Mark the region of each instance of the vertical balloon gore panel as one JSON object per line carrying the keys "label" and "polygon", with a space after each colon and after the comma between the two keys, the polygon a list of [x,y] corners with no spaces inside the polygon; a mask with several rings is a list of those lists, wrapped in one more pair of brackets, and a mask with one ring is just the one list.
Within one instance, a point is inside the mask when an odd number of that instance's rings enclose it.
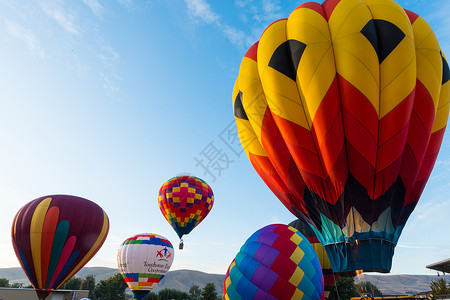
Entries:
{"label": "vertical balloon gore panel", "polygon": [[[335,0],[322,3],[307,2],[296,8],[289,17],[272,23],[243,58],[232,95],[233,107],[238,133],[245,151],[256,171],[283,204],[298,218],[308,223],[327,252],[333,272],[346,275],[361,271],[390,272],[393,253],[401,233],[417,203],[434,166],[441,145],[449,114],[450,88],[450,73],[448,63],[430,26],[417,14],[403,9],[394,0]],[[254,142],[245,143],[251,137]]]}

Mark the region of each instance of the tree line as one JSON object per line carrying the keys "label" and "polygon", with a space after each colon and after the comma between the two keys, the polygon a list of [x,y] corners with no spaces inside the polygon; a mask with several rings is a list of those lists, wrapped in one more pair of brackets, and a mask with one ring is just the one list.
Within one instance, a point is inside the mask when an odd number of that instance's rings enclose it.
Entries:
{"label": "tree line", "polygon": [[[117,273],[109,278],[96,283],[93,275],[88,275],[85,279],[78,277],[73,277],[64,284],[60,289],[73,290],[89,290],[89,298],[93,300],[121,300],[125,299],[125,291],[127,286],[121,274]],[[353,277],[340,277],[336,282],[334,287],[331,291],[328,300],[347,300],[353,297],[358,297],[364,294],[370,294],[374,297],[379,297],[383,296],[380,290],[372,283],[368,281],[363,281],[355,284]],[[215,300],[218,296],[214,283],[207,283],[202,289],[197,285],[193,285],[190,289],[188,293],[174,289],[162,289],[157,293],[151,292],[143,299],[158,300],[172,299],[179,300],[185,299],[192,300]],[[450,295],[450,282],[447,282],[445,278],[441,278],[431,282],[430,289],[433,296],[444,295]],[[19,288],[33,288],[33,285],[24,286],[20,283],[11,283],[5,278],[0,278],[0,287]]]}
{"label": "tree line", "polygon": [[[121,300],[125,299],[125,292],[127,285],[120,273],[118,273],[105,280],[101,280],[97,284],[93,275],[89,275],[84,278],[78,277],[74,277],[68,280],[60,289],[71,290],[89,290],[89,298],[92,300]],[[218,296],[216,289],[215,284],[211,283],[207,283],[202,290],[198,285],[193,285],[190,289],[188,293],[173,289],[166,288],[161,290],[157,293],[151,292],[144,297],[144,299],[157,300],[162,300],[171,299],[180,300],[184,299],[189,300],[215,300]],[[19,288],[33,288],[33,285],[24,286],[19,283],[14,283],[10,284],[6,278],[0,278],[0,287]]]}

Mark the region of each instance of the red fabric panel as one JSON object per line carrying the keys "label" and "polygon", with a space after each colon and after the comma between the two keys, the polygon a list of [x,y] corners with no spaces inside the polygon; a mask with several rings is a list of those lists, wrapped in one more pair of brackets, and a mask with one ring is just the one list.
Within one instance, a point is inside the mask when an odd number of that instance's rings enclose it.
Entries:
{"label": "red fabric panel", "polygon": [[403,10],[406,12],[406,13],[409,19],[411,24],[412,24],[416,21],[415,20],[420,16],[415,13],[406,9]]}
{"label": "red fabric panel", "polygon": [[323,7],[327,17],[326,19],[329,20],[330,17],[332,13],[337,5],[341,0],[325,0],[322,4]]}
{"label": "red fabric panel", "polygon": [[324,19],[327,20],[327,18],[325,14],[325,12],[323,8],[319,3],[315,2],[307,2],[298,6],[296,9],[303,8],[311,9],[311,10],[315,11],[320,14],[321,14]]}
{"label": "red fabric panel", "polygon": [[255,43],[249,48],[249,49],[246,53],[244,57],[247,57],[255,61],[257,61],[257,52],[259,41]]}

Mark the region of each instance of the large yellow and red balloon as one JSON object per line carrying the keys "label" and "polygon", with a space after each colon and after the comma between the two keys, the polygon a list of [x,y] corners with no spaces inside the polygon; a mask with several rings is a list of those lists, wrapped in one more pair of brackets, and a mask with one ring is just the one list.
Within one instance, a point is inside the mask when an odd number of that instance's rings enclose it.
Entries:
{"label": "large yellow and red balloon", "polygon": [[12,242],[17,257],[28,278],[36,290],[39,299],[45,299],[52,290],[59,288],[76,273],[92,258],[102,245],[106,238],[109,230],[109,221],[105,212],[95,203],[86,199],[74,196],[64,195],[52,195],[35,199],[21,208],[14,218],[12,226]]}
{"label": "large yellow and red balloon", "polygon": [[288,18],[276,21],[265,30],[259,41],[250,48],[243,59],[233,93],[233,107],[240,140],[254,168],[272,191],[294,215],[308,222],[327,251],[333,270],[338,273],[358,270],[389,272],[395,247],[408,218],[416,205],[430,175],[439,151],[448,119],[450,75],[448,63],[430,26],[418,15],[402,8],[392,0],[328,0],[321,4],[310,2],[300,5]]}
{"label": "large yellow and red balloon", "polygon": [[181,239],[183,235],[189,234],[209,213],[214,203],[214,197],[212,189],[206,182],[199,178],[192,176],[178,176],[169,180],[162,185],[159,191],[158,204],[163,215]]}

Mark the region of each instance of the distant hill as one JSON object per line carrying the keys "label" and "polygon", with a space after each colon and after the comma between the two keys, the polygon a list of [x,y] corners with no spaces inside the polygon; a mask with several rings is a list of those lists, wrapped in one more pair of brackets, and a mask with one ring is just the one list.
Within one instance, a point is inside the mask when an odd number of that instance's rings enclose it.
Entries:
{"label": "distant hill", "polygon": [[375,285],[385,296],[390,295],[413,295],[417,294],[421,292],[430,291],[430,285],[431,281],[435,281],[441,278],[445,278],[447,282],[450,282],[450,276],[441,276],[439,277],[435,275],[374,275],[377,273],[367,274],[362,273],[355,278],[355,283],[363,281],[368,281]]}
{"label": "distant hill", "polygon": [[[374,273],[370,274],[361,274],[355,278],[355,283],[363,281],[369,281],[378,287],[379,290],[385,295],[413,295],[422,292],[429,291],[431,281],[435,281],[442,277],[438,277],[434,275],[379,275]],[[198,285],[201,289],[208,283],[214,283],[219,296],[221,296],[223,291],[223,282],[225,275],[219,274],[211,274],[193,270],[178,270],[174,271],[169,271],[165,277],[154,290],[155,293],[164,288],[171,288],[183,291],[188,292],[192,285]],[[94,275],[96,282],[107,279],[117,273],[119,269],[103,267],[84,267],[75,276],[84,278],[88,275]],[[26,285],[30,284],[25,274],[21,268],[0,268],[0,278],[7,278],[12,283],[18,282]],[[450,276],[445,276],[447,282],[450,282]]]}

